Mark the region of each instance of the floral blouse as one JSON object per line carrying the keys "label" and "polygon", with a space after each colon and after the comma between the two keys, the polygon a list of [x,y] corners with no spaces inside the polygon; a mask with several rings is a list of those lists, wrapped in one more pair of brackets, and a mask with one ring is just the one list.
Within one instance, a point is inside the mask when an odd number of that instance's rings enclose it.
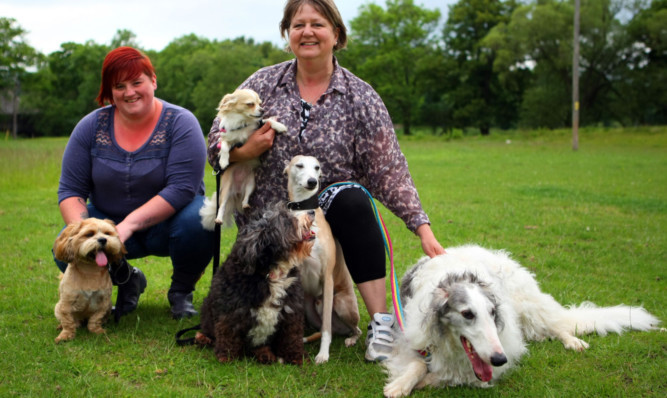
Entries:
{"label": "floral blouse", "polygon": [[[307,123],[303,123],[303,106],[296,80],[297,61],[293,60],[260,69],[246,80],[240,88],[254,89],[262,99],[266,118],[273,117],[288,127],[288,132],[276,134],[272,148],[260,156],[261,165],[255,170],[256,188],[250,200],[251,208],[257,209],[279,200],[288,200],[287,179],[284,170],[293,156],[300,155],[314,156],[320,161],[322,169],[321,185],[322,189],[335,182],[352,181],[363,185],[374,197],[405,222],[406,226],[412,231],[429,220],[423,209],[405,158],[400,149],[390,117],[381,99],[371,86],[338,64],[334,57],[334,70],[329,87],[316,103],[310,106]],[[208,136],[208,160],[211,165],[217,164],[219,132],[219,121],[216,117]]]}

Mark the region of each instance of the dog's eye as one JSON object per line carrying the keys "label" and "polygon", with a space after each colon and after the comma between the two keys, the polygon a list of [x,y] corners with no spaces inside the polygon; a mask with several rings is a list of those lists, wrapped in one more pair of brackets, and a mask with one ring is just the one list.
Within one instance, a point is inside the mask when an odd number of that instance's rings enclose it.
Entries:
{"label": "dog's eye", "polygon": [[95,235],[94,231],[89,231],[85,233],[85,237],[88,237],[89,238]]}
{"label": "dog's eye", "polygon": [[461,315],[465,318],[470,320],[475,318],[475,316],[473,312],[469,310],[465,310],[461,312]]}
{"label": "dog's eye", "polygon": [[497,317],[496,316],[496,311],[494,307],[491,311],[491,313],[490,313],[493,318]]}
{"label": "dog's eye", "polygon": [[303,164],[296,164],[296,168],[302,169],[303,168],[304,168]]}
{"label": "dog's eye", "polygon": [[319,171],[320,170],[320,166],[316,166],[315,169],[317,171]]}
{"label": "dog's eye", "polygon": [[246,104],[249,108],[252,108],[254,105],[255,104],[251,102]]}

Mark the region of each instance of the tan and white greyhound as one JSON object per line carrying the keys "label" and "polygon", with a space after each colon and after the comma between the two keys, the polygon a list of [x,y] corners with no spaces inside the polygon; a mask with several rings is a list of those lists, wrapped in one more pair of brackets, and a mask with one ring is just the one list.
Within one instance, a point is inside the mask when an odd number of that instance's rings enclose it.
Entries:
{"label": "tan and white greyhound", "polygon": [[[316,240],[310,255],[301,266],[301,277],[305,295],[304,305],[306,317],[311,325],[321,330],[321,339],[320,350],[315,359],[316,364],[326,363],[329,358],[329,349],[333,333],[350,336],[345,340],[346,347],[353,346],[362,333],[358,325],[360,317],[353,282],[344,260],[340,244],[334,239],[329,225],[325,218],[323,211],[318,205],[317,196],[319,190],[321,169],[319,161],[315,157],[298,155],[292,158],[285,171],[288,177],[289,208],[296,212],[314,209],[316,214],[313,229],[316,233]],[[316,340],[320,333],[316,333],[303,339],[307,342]]]}

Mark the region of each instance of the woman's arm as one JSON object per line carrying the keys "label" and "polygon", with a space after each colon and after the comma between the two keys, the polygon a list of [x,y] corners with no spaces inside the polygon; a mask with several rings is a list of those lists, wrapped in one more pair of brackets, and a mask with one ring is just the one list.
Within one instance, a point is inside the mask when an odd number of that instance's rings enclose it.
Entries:
{"label": "woman's arm", "polygon": [[116,228],[122,243],[131,237],[134,232],[148,228],[161,222],[172,216],[177,211],[161,196],[157,195],[143,205],[126,216],[124,220],[117,224]]}
{"label": "woman's arm", "polygon": [[416,229],[415,234],[420,237],[422,248],[424,253],[430,257],[433,257],[437,255],[444,254],[445,250],[437,240],[432,231],[429,224],[422,224]]}
{"label": "woman's arm", "polygon": [[60,202],[59,206],[61,214],[65,224],[69,224],[75,222],[88,218],[88,212],[85,198],[77,197],[69,197]]}

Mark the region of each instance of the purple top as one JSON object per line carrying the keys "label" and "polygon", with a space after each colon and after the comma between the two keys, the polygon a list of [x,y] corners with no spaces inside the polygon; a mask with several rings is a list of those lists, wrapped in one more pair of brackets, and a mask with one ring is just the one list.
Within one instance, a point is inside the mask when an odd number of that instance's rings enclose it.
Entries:
{"label": "purple top", "polygon": [[64,152],[58,196],[59,203],[69,197],[80,197],[90,200],[91,204],[117,222],[158,194],[178,211],[191,202],[196,194],[204,195],[205,189],[203,180],[206,154],[206,146],[199,123],[191,112],[162,100],[163,108],[155,129],[145,144],[134,152],[127,152],[118,145],[115,139],[113,122],[115,107],[107,106],[96,110],[85,116],[74,129]]}
{"label": "purple top", "polygon": [[[277,200],[287,200],[287,178],[283,172],[292,157],[299,154],[314,156],[320,161],[322,168],[322,188],[336,182],[347,181],[357,182],[367,188],[371,194],[405,222],[406,226],[412,231],[429,220],[422,208],[417,191],[409,172],[407,162],[399,147],[390,117],[381,99],[371,86],[338,64],[334,57],[334,70],[329,87],[310,111],[308,122],[301,132],[302,108],[301,99],[296,81],[296,59],[261,69],[247,79],[240,87],[254,89],[261,96],[266,118],[276,116],[279,121],[288,127],[287,133],[277,134],[272,149],[260,156],[261,164],[256,171],[256,189],[250,200],[251,207],[257,209]],[[208,136],[208,161],[214,166],[218,153],[219,121],[216,117]]]}

